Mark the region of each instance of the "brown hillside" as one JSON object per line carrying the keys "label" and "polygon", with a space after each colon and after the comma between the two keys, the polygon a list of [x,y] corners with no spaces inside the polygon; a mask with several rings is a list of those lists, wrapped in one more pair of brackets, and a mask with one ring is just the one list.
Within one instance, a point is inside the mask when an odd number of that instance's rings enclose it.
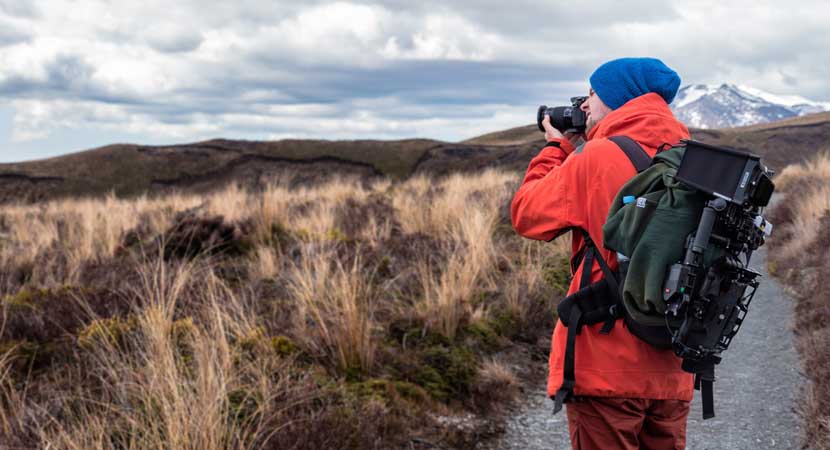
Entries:
{"label": "brown hillside", "polygon": [[[252,188],[260,188],[277,179],[293,185],[312,183],[334,175],[356,176],[363,179],[384,176],[401,179],[417,173],[444,174],[493,167],[522,171],[544,143],[543,137],[534,124],[484,135],[458,143],[419,139],[392,141],[361,140],[353,141],[289,140],[272,142],[238,141],[219,139],[191,144],[165,146],[113,145],[45,160],[0,165],[0,202],[37,201],[59,197],[96,196],[108,193],[124,196],[180,190],[203,192],[224,186],[233,181]],[[786,165],[804,161],[823,150],[830,150],[830,113],[821,113],[789,120],[740,128],[716,130],[692,129],[692,138],[706,142],[752,152],[762,156],[766,164],[779,171]]]}
{"label": "brown hillside", "polygon": [[501,146],[497,148],[420,139],[393,141],[336,141],[288,140],[273,142],[235,141],[218,139],[199,143],[168,146],[142,146],[127,144],[117,144],[50,159],[12,164],[0,164],[0,202],[37,201],[60,197],[100,195],[112,192],[121,197],[175,190],[203,192],[224,186],[233,181],[252,188],[260,188],[277,179],[293,185],[313,183],[333,175],[356,176],[362,179],[383,176],[401,179],[415,173],[427,172],[437,174],[480,169],[495,166],[522,168],[537,148],[530,146]]}
{"label": "brown hillside", "polygon": [[480,145],[518,145],[530,143],[540,144],[544,144],[544,137],[536,125],[527,125],[500,131],[490,133],[463,141],[462,143]]}

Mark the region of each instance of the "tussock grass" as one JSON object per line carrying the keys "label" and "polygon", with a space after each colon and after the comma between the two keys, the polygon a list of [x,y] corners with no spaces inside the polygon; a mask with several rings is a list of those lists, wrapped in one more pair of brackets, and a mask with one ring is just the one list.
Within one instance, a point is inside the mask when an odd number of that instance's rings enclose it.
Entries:
{"label": "tussock grass", "polygon": [[830,265],[822,249],[830,245],[830,155],[824,153],[805,163],[785,168],[775,180],[777,187],[785,193],[770,212],[770,219],[777,227],[770,242],[769,259],[770,272],[783,280],[795,299],[795,319],[796,345],[800,353],[805,372],[809,380],[800,403],[803,422],[805,448],[820,450],[830,449],[830,366],[830,328],[826,319],[830,313],[830,297],[823,285],[830,275]]}
{"label": "tussock grass", "polygon": [[826,151],[818,154],[809,161],[800,164],[790,165],[784,168],[781,172],[775,179],[776,188],[780,191],[786,191],[792,188],[793,185],[806,179],[815,180],[819,182],[830,179],[830,152]]}
{"label": "tussock grass", "polygon": [[452,232],[458,223],[466,219],[465,214],[471,209],[481,208],[489,211],[496,210],[506,196],[512,195],[510,184],[516,176],[493,170],[487,170],[479,174],[473,175],[454,174],[439,182],[425,176],[417,176],[405,181],[393,195],[393,203],[401,218],[402,229],[408,233],[420,233],[442,235]]}
{"label": "tussock grass", "polygon": [[374,358],[374,343],[372,338],[375,295],[371,283],[371,275],[364,274],[359,259],[346,266],[335,258],[331,250],[321,250],[305,243],[301,248],[302,255],[299,263],[293,264],[289,270],[288,285],[289,291],[299,307],[297,324],[298,333],[310,348],[331,358],[343,370],[358,369],[366,372],[371,368]]}
{"label": "tussock grass", "polygon": [[496,255],[492,236],[496,217],[492,211],[475,210],[463,221],[456,222],[457,226],[450,229],[453,245],[449,252],[449,257],[443,270],[435,270],[429,261],[421,261],[418,267],[424,296],[422,302],[417,305],[428,326],[448,338],[453,339],[460,325],[469,318],[473,311],[473,296],[482,288],[495,288],[492,276]]}
{"label": "tussock grass", "polygon": [[[436,178],[417,177],[401,182],[335,178],[320,185],[291,188],[278,182],[254,193],[234,186],[207,196],[177,195],[155,198],[72,200],[6,207],[0,217],[0,442],[15,448],[96,449],[328,449],[408,448],[411,435],[436,432],[435,414],[481,412],[513,398],[520,383],[512,368],[510,348],[549,334],[554,319],[552,303],[562,288],[551,275],[566,247],[526,242],[511,232],[504,212],[519,176],[491,170],[477,174]],[[449,447],[458,433],[437,432]]]}
{"label": "tussock grass", "polygon": [[[98,366],[98,376],[108,401],[103,406],[91,399],[84,401],[70,424],[51,416],[40,431],[41,442],[51,448],[166,448],[191,449],[258,448],[273,437],[275,431],[265,427],[267,421],[279,412],[271,409],[272,402],[263,401],[285,392],[287,380],[273,377],[273,367],[235,364],[234,341],[250,333],[250,325],[256,321],[235,296],[208,268],[197,268],[189,264],[170,267],[161,262],[151,262],[140,267],[141,282],[134,293],[137,300],[148,304],[141,309],[135,331],[130,337],[127,347],[118,346],[115,339],[98,340],[92,352]],[[173,312],[184,291],[197,275],[203,282],[199,295],[205,304],[198,326],[191,320],[175,320]],[[240,388],[246,393],[243,402],[251,401],[252,409],[241,421],[236,420],[234,407],[229,400]]]}

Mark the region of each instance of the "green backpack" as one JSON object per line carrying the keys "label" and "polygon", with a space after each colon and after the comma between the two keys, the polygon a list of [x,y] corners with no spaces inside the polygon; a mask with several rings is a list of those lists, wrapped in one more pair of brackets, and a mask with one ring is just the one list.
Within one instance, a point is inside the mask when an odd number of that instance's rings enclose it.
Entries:
{"label": "green backpack", "polygon": [[[671,348],[671,337],[666,326],[666,299],[664,289],[667,268],[684,257],[687,237],[697,229],[708,196],[674,179],[686,148],[679,146],[657,154],[652,161],[651,166],[630,180],[620,189],[611,206],[603,230],[605,248],[615,251],[621,256],[620,275],[623,311],[626,324],[635,335],[658,348]],[[709,265],[722,254],[718,247],[711,246],[704,255],[704,265]]]}

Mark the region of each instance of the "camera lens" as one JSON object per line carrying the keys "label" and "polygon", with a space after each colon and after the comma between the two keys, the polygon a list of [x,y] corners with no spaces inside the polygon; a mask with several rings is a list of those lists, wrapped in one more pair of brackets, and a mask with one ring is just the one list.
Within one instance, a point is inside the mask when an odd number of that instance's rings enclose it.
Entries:
{"label": "camera lens", "polygon": [[550,108],[551,124],[558,130],[562,132],[573,128],[573,107],[569,106],[565,106],[563,107],[558,107]]}
{"label": "camera lens", "polygon": [[537,112],[537,125],[540,131],[545,132],[545,130],[542,124],[543,120],[544,120],[544,116],[548,108],[546,105],[542,105],[538,107]]}
{"label": "camera lens", "polygon": [[563,133],[567,132],[584,133],[586,126],[586,118],[585,114],[579,107],[586,97],[575,97],[572,99],[573,105],[567,106],[548,107],[544,105],[539,106],[537,113],[537,125],[540,131],[545,132],[542,122],[545,114],[549,115],[553,127]]}

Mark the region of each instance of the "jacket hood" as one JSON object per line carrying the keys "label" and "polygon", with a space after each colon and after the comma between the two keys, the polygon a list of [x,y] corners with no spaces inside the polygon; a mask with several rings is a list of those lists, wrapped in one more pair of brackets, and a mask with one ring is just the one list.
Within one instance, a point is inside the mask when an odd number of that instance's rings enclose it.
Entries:
{"label": "jacket hood", "polygon": [[588,140],[604,138],[617,135],[625,135],[645,146],[653,148],[657,148],[666,143],[671,144],[677,144],[682,139],[688,139],[690,135],[687,127],[675,118],[664,99],[656,93],[648,93],[629,101],[619,108],[610,112],[595,126],[591,129],[587,136]]}

